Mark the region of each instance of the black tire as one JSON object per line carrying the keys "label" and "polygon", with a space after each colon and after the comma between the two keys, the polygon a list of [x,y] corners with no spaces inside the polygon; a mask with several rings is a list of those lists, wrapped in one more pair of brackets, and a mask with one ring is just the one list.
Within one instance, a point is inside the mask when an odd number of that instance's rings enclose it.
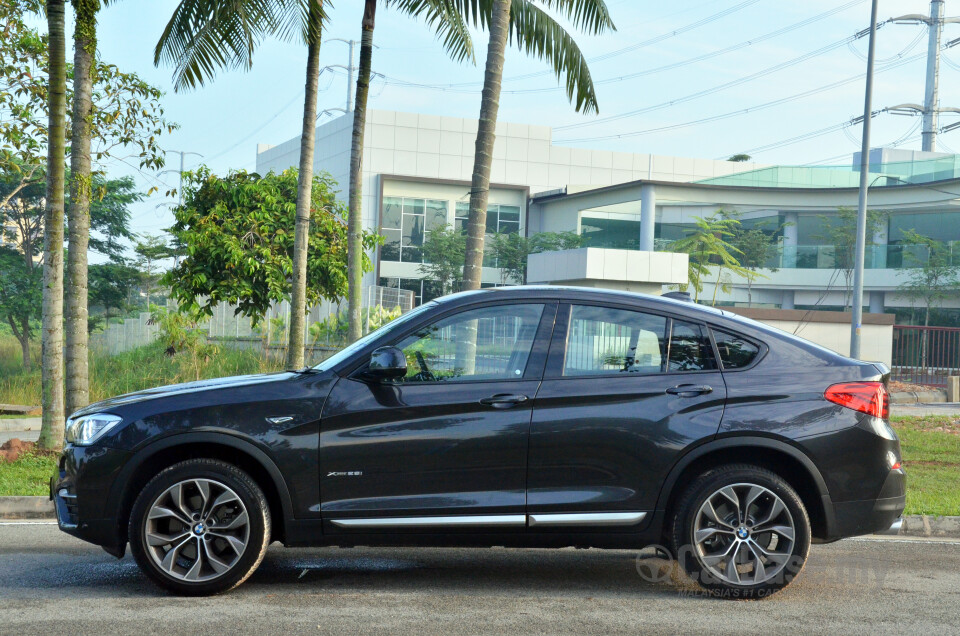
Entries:
{"label": "black tire", "polygon": [[[688,486],[674,508],[675,512],[669,534],[673,554],[689,576],[712,595],[722,598],[756,600],[769,596],[788,586],[800,572],[807,558],[811,542],[811,531],[809,518],[801,499],[789,483],[772,471],[756,466],[744,464],[731,464],[714,468],[701,475]],[[759,532],[772,524],[757,524],[756,535],[751,527],[754,521],[738,522],[731,532],[728,525],[712,522],[708,511],[701,512],[709,498],[713,502],[723,489],[731,486],[741,502],[755,492],[751,487],[764,489],[779,499],[786,511],[778,513],[784,521],[779,527],[785,533]],[[728,549],[736,556],[741,549],[745,563],[739,566],[734,562],[735,573],[728,570],[729,560],[707,564],[704,559],[717,558]],[[767,512],[779,509],[773,496],[763,493],[753,500],[760,503],[745,506],[749,510],[758,510],[761,504],[768,505]],[[695,539],[698,523],[701,530],[716,528],[717,534],[698,544]],[[752,546],[768,540],[766,548],[775,547],[767,552],[777,554],[777,562],[766,561],[767,555]],[[740,526],[746,527],[747,540],[740,537]],[[790,539],[787,521],[792,522],[794,538]],[[703,549],[715,541],[716,551]],[[740,510],[740,506],[731,505],[722,510]],[[767,569],[758,575],[759,566]],[[740,580],[743,574],[744,581],[738,584],[733,579]],[[722,516],[719,509],[712,514]],[[775,546],[783,544],[778,553]],[[716,573],[712,567],[724,571]]]}
{"label": "black tire", "polygon": [[[157,584],[178,594],[194,596],[212,595],[230,590],[240,585],[257,569],[270,543],[271,521],[269,506],[262,491],[252,478],[234,465],[215,459],[191,459],[166,468],[147,483],[138,496],[132,508],[128,529],[128,536],[132,554],[141,570]],[[150,511],[171,502],[171,489],[177,489],[184,501],[202,502],[201,509],[206,511],[208,499],[215,499],[211,492],[218,493],[228,502],[189,518],[192,526],[188,527],[179,519],[190,516],[181,512],[191,506],[179,506],[174,515],[150,518]],[[147,531],[152,532],[152,537],[182,533],[184,547],[175,551],[172,542],[164,546],[148,545]],[[245,524],[238,529],[227,530],[229,524],[245,519]],[[190,554],[195,554],[196,570],[189,566]],[[208,497],[204,498],[199,484],[204,484]],[[167,523],[162,532],[157,530],[157,523]],[[168,562],[169,572],[160,566]],[[233,547],[244,539],[242,548]],[[195,580],[185,580],[192,573]],[[207,518],[199,519],[200,514],[207,514]]]}

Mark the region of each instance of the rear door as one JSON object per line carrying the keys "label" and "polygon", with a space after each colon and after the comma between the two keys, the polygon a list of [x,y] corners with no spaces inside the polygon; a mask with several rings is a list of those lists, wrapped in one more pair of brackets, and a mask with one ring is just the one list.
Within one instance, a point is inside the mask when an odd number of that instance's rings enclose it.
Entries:
{"label": "rear door", "polygon": [[664,476],[686,446],[714,436],[720,424],[726,391],[706,326],[696,322],[621,306],[585,303],[560,305],[546,371],[536,402],[531,428],[528,475],[528,513],[571,513],[585,525],[628,524],[643,518],[622,513],[653,511]]}
{"label": "rear door", "polygon": [[557,305],[543,302],[514,302],[455,310],[386,343],[400,347],[407,359],[408,375],[398,382],[373,381],[364,377],[361,369],[338,382],[325,404],[321,426],[321,491],[323,516],[337,528],[405,528],[476,525],[524,525],[527,450],[533,400],[542,376]]}

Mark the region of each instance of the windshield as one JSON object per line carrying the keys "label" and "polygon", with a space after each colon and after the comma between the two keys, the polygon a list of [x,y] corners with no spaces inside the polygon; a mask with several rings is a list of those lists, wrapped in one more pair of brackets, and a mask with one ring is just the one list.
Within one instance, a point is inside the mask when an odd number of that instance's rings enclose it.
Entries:
{"label": "windshield", "polygon": [[332,368],[348,358],[374,340],[386,335],[405,324],[422,313],[429,308],[435,307],[438,303],[434,302],[428,302],[414,309],[354,342],[312,368],[319,371],[325,371]]}

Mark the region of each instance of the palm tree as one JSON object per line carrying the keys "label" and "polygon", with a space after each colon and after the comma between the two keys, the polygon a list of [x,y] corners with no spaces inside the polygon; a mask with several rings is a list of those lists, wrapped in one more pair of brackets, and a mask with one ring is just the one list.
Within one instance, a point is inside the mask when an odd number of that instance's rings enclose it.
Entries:
{"label": "palm tree", "polygon": [[42,320],[42,426],[38,444],[43,449],[57,449],[62,445],[64,429],[63,346],[63,242],[66,102],[65,11],[64,0],[47,0],[46,8],[49,36],[49,64],[47,170],[47,186],[44,219],[44,246]]}
{"label": "palm tree", "polygon": [[564,75],[567,95],[579,112],[598,112],[596,95],[586,60],[571,35],[537,4],[557,11],[576,28],[590,34],[598,34],[615,29],[604,0],[481,0],[451,0],[468,23],[483,26],[489,25],[489,40],[472,178],[463,289],[480,289],[491,168],[506,45],[511,37],[523,51],[549,62],[558,78]]}
{"label": "palm tree", "polygon": [[[360,64],[356,85],[355,105],[353,114],[348,207],[348,337],[350,341],[358,340],[362,334],[361,309],[362,269],[362,248],[361,175],[366,113],[370,81],[377,0],[365,0],[361,30]],[[430,26],[436,25],[437,33],[442,36],[447,52],[457,61],[473,56],[472,42],[467,26],[450,0],[385,0],[388,6],[392,5],[401,11],[415,17],[423,15]]]}
{"label": "palm tree", "polygon": [[88,305],[87,254],[90,228],[91,168],[91,139],[93,75],[97,45],[97,13],[100,7],[100,0],[72,0],[75,16],[73,91],[71,145],[70,207],[67,216],[70,248],[67,255],[65,295],[65,371],[65,391],[66,413],[71,413],[87,405],[89,400],[88,361]]}
{"label": "palm tree", "polygon": [[175,67],[175,91],[195,87],[210,79],[217,69],[226,66],[251,68],[253,55],[260,41],[269,36],[277,35],[284,38],[297,37],[307,45],[307,64],[299,168],[292,278],[290,330],[286,366],[293,368],[303,367],[305,334],[307,250],[311,208],[316,111],[319,74],[319,58],[322,30],[327,20],[326,7],[323,0],[181,0],[155,48],[154,64],[169,63]]}

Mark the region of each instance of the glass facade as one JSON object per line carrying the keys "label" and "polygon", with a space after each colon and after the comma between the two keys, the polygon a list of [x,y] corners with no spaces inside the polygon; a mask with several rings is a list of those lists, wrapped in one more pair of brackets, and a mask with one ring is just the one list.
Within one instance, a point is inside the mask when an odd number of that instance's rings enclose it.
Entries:
{"label": "glass facade", "polygon": [[581,233],[584,247],[592,247],[618,249],[639,250],[640,220],[632,220],[586,217],[581,217]]}

